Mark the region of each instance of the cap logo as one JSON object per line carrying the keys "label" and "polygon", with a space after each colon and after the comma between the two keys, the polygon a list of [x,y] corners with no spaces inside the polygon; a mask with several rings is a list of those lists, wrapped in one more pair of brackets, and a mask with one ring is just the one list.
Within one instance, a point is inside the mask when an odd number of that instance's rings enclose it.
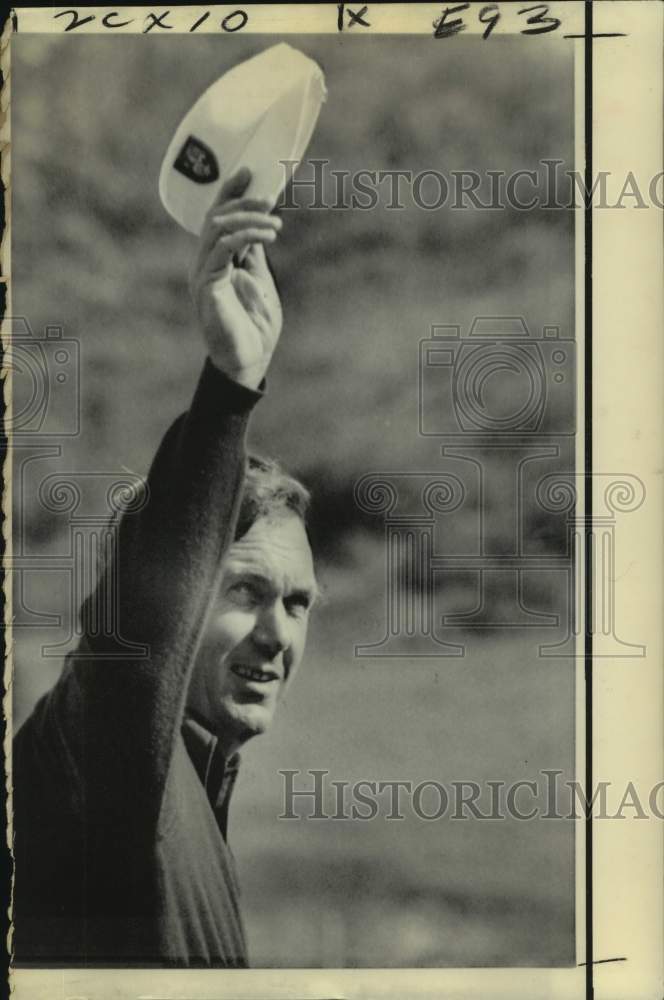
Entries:
{"label": "cap logo", "polygon": [[182,147],[173,165],[175,169],[194,182],[203,184],[213,182],[219,178],[219,170],[217,161],[213,152],[205,143],[193,136],[189,136]]}

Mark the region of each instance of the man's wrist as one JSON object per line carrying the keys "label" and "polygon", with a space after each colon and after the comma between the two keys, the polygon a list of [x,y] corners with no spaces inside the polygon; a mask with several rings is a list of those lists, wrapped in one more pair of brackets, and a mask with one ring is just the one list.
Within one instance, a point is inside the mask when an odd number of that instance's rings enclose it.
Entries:
{"label": "man's wrist", "polygon": [[230,371],[226,365],[221,366],[215,362],[212,356],[208,355],[204,370],[204,374],[206,381],[215,383],[218,393],[228,400],[232,399],[242,407],[242,403],[250,407],[263,397],[266,381],[264,373],[256,383],[254,378],[243,380],[241,370],[236,373]]}
{"label": "man's wrist", "polygon": [[212,350],[209,354],[209,359],[214,368],[230,380],[251,390],[257,390],[258,388],[265,379],[266,371],[266,367],[263,363],[252,366],[234,368],[228,364],[227,360],[216,357]]}

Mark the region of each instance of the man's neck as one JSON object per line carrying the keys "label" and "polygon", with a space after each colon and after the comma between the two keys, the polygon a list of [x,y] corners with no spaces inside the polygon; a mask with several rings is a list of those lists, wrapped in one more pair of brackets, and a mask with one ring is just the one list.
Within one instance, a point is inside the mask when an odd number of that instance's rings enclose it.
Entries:
{"label": "man's neck", "polygon": [[231,736],[228,732],[221,733],[212,731],[217,739],[219,748],[224,757],[228,762],[235,754],[239,752],[245,741],[240,740]]}
{"label": "man's neck", "polygon": [[193,720],[207,732],[215,738],[219,750],[226,761],[230,760],[242,747],[247,741],[249,737],[242,739],[235,734],[230,732],[228,728],[215,727],[211,724],[198,712],[189,705],[186,710],[186,715]]}

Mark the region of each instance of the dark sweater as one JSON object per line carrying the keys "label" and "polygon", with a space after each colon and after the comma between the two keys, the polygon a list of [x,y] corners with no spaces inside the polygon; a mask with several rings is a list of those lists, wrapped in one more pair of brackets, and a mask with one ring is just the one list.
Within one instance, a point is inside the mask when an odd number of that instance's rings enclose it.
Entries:
{"label": "dark sweater", "polygon": [[[247,962],[234,864],[226,839],[228,801],[238,761],[224,761],[214,738],[198,721],[185,717],[185,700],[191,669],[211,602],[219,583],[221,559],[233,536],[244,471],[244,442],[249,413],[260,395],[227,379],[207,361],[189,412],[174,423],[161,444],[148,478],[148,499],[140,511],[124,515],[119,530],[119,556],[80,611],[85,639],[69,659],[57,684],[39,703],[17,735],[14,748],[15,951],[16,965],[111,965],[244,966]],[[108,598],[112,587],[119,605],[119,631],[123,640],[146,646],[146,656],[131,659],[98,625],[99,602]]]}

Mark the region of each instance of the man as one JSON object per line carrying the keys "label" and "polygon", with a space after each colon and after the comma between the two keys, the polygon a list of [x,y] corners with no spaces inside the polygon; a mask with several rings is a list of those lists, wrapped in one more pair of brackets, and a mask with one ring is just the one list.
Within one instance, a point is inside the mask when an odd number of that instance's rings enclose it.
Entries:
{"label": "man", "polygon": [[[307,491],[270,462],[245,459],[245,434],[251,410],[261,397],[263,381],[283,325],[279,299],[263,250],[276,239],[282,225],[264,202],[244,196],[251,174],[242,169],[228,181],[206,218],[191,276],[192,296],[209,355],[190,409],[168,432],[151,467],[143,509],[125,516],[119,528],[118,559],[109,565],[82,609],[83,643],[69,658],[59,682],[39,703],[16,737],[13,762],[15,851],[14,942],[17,964],[168,965],[242,967],[248,964],[234,863],[226,841],[229,797],[237,768],[237,748],[268,727],[283,688],[291,681],[303,655],[309,613],[316,591],[313,562],[304,524]],[[107,601],[118,600],[121,639],[145,646],[148,655],[129,659],[99,625]]]}

